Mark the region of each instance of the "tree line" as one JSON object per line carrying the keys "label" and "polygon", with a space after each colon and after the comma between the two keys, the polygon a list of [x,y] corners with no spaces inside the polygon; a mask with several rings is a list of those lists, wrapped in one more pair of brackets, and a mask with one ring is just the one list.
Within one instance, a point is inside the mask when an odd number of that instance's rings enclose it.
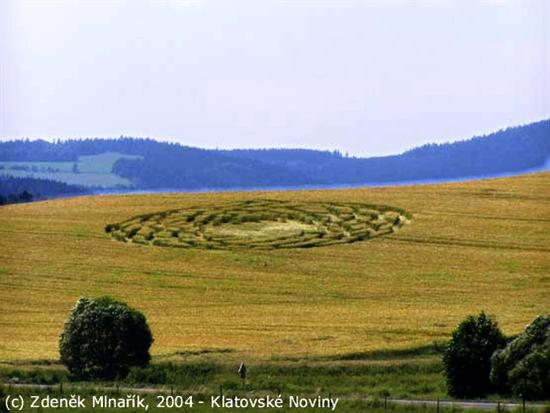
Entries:
{"label": "tree line", "polygon": [[63,196],[79,195],[89,193],[89,189],[80,186],[72,185],[52,180],[27,177],[22,177],[0,176],[0,205],[29,202],[42,199]]}
{"label": "tree line", "polygon": [[504,129],[491,134],[453,143],[424,145],[394,156],[362,158],[345,156],[337,151],[322,151],[302,149],[224,150],[207,150],[149,139],[122,137],[115,139],[91,139],[58,141],[52,142],[23,140],[0,143],[0,161],[76,161],[79,156],[115,152],[133,155],[141,155],[141,159],[119,159],[113,166],[114,173],[130,180],[135,188],[150,189],[182,189],[292,186],[313,185],[372,184],[425,180],[452,179],[486,176],[544,168],[550,157],[550,119],[525,125]]}

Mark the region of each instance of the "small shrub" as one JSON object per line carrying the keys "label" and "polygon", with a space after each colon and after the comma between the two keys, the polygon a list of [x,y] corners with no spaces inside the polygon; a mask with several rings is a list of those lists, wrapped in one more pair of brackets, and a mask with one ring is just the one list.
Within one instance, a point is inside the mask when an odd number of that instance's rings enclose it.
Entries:
{"label": "small shrub", "polygon": [[490,379],[491,363],[491,357],[494,352],[505,345],[506,341],[497,324],[482,311],[477,317],[470,316],[461,323],[453,333],[452,337],[445,350],[443,360],[447,381],[447,386],[449,395],[460,398],[468,398],[483,397],[492,390]]}
{"label": "small shrub", "polygon": [[143,314],[124,303],[115,300],[109,297],[102,297],[97,299],[83,298],[79,299],[66,322],[60,338],[60,352],[61,360],[67,367],[72,375],[81,379],[114,379],[118,377],[124,377],[132,366],[146,366],[150,360],[149,349],[153,341],[151,333]]}

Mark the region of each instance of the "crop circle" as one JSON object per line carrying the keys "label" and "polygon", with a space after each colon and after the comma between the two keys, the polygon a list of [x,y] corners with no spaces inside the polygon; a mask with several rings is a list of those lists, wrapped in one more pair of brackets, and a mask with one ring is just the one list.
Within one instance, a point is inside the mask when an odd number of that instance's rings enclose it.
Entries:
{"label": "crop circle", "polygon": [[122,222],[106,225],[106,232],[119,241],[158,246],[188,248],[226,249],[247,248],[269,249],[286,248],[306,248],[367,240],[394,232],[410,221],[411,215],[402,209],[388,206],[357,203],[311,202],[293,202],[273,200],[248,200],[217,205],[177,209],[136,216]]}

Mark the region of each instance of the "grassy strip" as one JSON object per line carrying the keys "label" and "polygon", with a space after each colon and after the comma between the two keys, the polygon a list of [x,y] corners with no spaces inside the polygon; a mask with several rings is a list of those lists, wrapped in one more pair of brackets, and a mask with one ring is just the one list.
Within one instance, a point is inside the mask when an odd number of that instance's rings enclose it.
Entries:
{"label": "grassy strip", "polygon": [[[214,393],[219,391],[220,387],[226,390],[294,394],[308,394],[331,393],[349,397],[364,395],[375,397],[391,396],[397,398],[430,398],[445,397],[445,386],[439,354],[442,347],[433,345],[403,350],[381,352],[357,353],[327,357],[316,357],[297,360],[286,358],[266,360],[252,360],[247,363],[249,373],[245,385],[237,375],[238,356],[231,353],[178,353],[160,358],[146,368],[133,368],[127,377],[117,383],[128,387],[173,386],[181,391]],[[65,368],[56,362],[43,360],[30,363],[20,362],[5,363],[0,366],[0,382],[55,384],[72,380]]]}

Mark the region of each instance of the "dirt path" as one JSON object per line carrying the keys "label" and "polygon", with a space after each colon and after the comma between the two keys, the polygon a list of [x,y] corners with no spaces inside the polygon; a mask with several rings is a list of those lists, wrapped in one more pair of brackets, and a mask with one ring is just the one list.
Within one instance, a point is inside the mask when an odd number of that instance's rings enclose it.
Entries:
{"label": "dirt path", "polygon": [[[502,410],[514,410],[522,407],[523,403],[504,402],[482,401],[457,401],[441,400],[438,405],[443,408],[447,408],[458,407],[462,409],[472,409],[496,411],[499,407]],[[388,404],[407,405],[431,406],[435,411],[437,408],[438,401],[432,400],[421,400],[399,399],[387,399]],[[541,403],[525,403],[525,408],[543,408],[545,404]]]}

